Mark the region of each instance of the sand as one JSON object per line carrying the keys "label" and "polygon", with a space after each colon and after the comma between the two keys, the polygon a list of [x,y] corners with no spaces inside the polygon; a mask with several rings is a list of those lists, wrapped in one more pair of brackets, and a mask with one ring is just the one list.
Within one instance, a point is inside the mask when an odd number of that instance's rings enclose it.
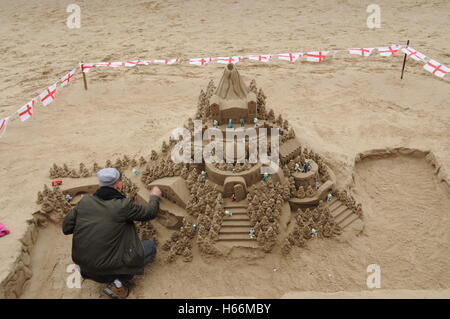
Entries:
{"label": "sand", "polygon": [[[238,67],[247,84],[253,77],[268,97],[267,105],[292,123],[300,140],[322,155],[336,174],[339,186],[352,185],[366,213],[366,228],[360,237],[337,240],[318,240],[282,259],[277,251],[265,256],[233,257],[211,260],[195,256],[193,263],[176,262],[168,266],[157,260],[139,281],[132,297],[197,297],[220,296],[281,297],[292,291],[324,292],[329,293],[366,291],[366,266],[377,262],[382,268],[382,289],[408,291],[407,296],[423,296],[423,290],[449,298],[449,194],[440,181],[450,169],[450,133],[449,84],[434,78],[417,63],[408,60],[405,79],[399,80],[402,57],[383,58],[375,56],[367,58],[340,55],[322,64],[274,62],[267,64],[245,61]],[[411,41],[411,45],[436,60],[450,65],[450,37],[447,24],[450,5],[447,1],[378,1],[382,11],[382,29],[371,30],[366,27],[366,7],[371,2],[357,1],[302,3],[295,1],[222,2],[214,1],[109,1],[106,7],[102,1],[79,1],[82,11],[82,28],[70,31],[65,25],[67,1],[1,1],[0,37],[2,44],[0,117],[10,114],[81,61],[118,61],[135,58],[147,58],[219,56],[372,46]],[[1,181],[0,186],[0,219],[11,231],[10,235],[0,238],[0,282],[7,277],[22,248],[20,241],[27,228],[26,221],[36,209],[36,194],[48,180],[48,170],[52,163],[75,165],[82,161],[90,164],[125,154],[146,155],[195,112],[199,90],[205,87],[210,79],[220,80],[223,65],[212,64],[205,67],[184,65],[94,70],[88,74],[89,90],[84,92],[79,74],[75,84],[59,92],[57,101],[46,108],[38,105],[34,118],[25,123],[13,122],[0,142]],[[54,226],[41,231],[32,254],[33,276],[22,297],[99,297],[99,285],[86,281],[80,291],[65,288],[65,268],[70,262],[70,237],[64,237]],[[368,150],[407,147],[432,152],[441,166],[438,176],[426,159],[401,156],[385,159],[366,159],[354,165],[356,155]]]}

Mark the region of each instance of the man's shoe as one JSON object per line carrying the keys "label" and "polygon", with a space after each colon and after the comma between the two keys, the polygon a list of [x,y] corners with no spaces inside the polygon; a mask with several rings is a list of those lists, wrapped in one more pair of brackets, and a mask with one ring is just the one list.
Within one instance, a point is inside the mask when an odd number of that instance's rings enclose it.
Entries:
{"label": "man's shoe", "polygon": [[114,282],[109,284],[103,289],[103,293],[104,293],[108,296],[114,299],[124,299],[128,297],[129,293],[129,288],[124,285],[120,282],[120,281],[116,280]]}

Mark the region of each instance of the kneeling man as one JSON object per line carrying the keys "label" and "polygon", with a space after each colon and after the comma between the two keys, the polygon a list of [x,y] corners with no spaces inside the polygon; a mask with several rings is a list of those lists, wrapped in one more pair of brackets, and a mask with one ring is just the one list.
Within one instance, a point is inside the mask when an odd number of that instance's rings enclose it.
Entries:
{"label": "kneeling man", "polygon": [[63,231],[65,235],[73,234],[72,247],[72,259],[80,268],[81,275],[85,278],[108,284],[102,291],[107,295],[113,298],[126,298],[129,293],[128,283],[134,276],[143,274],[145,265],[151,262],[156,254],[155,243],[151,240],[140,240],[133,221],[147,221],[156,217],[159,210],[159,203],[161,192],[158,187],[154,187],[151,191],[148,205],[144,206],[135,204],[121,193],[123,183],[121,174],[116,168],[104,168],[97,172],[100,188],[92,195],[86,195],[79,202],[66,216],[63,223]]}

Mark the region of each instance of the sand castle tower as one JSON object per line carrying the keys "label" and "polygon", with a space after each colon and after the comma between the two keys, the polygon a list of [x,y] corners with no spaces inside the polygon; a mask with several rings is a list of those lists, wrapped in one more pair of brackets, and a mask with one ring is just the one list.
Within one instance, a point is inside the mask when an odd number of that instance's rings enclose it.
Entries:
{"label": "sand castle tower", "polygon": [[240,75],[235,65],[230,63],[225,68],[222,77],[216,90],[210,101],[210,112],[212,120],[216,120],[220,125],[228,123],[230,118],[234,124],[240,123],[241,119],[250,124],[256,116],[257,117],[256,95],[247,87]]}

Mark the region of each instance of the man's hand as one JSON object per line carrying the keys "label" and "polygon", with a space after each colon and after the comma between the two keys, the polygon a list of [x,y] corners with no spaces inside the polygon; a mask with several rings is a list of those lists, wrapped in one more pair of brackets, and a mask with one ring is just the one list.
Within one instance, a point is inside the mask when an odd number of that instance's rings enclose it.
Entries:
{"label": "man's hand", "polygon": [[151,189],[150,193],[151,197],[153,195],[160,197],[161,197],[162,193],[159,187],[155,186]]}

